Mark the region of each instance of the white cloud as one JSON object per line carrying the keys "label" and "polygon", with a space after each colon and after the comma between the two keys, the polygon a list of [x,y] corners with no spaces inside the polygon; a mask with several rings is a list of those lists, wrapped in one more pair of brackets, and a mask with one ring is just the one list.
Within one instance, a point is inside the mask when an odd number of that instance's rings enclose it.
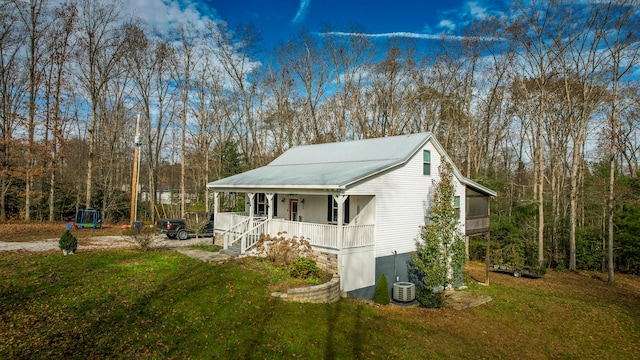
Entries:
{"label": "white cloud", "polygon": [[293,24],[298,24],[304,21],[309,11],[311,0],[300,0],[300,2],[299,7],[295,16],[292,21]]}
{"label": "white cloud", "polygon": [[472,18],[481,20],[486,18],[488,16],[488,12],[487,8],[483,6],[477,1],[470,1],[465,4],[466,9],[468,7],[468,11]]}
{"label": "white cloud", "polygon": [[215,9],[198,7],[198,2],[187,0],[121,0],[123,5],[124,12],[131,16],[137,17],[144,21],[150,28],[161,33],[165,33],[168,29],[173,28],[176,23],[190,23],[198,27],[211,19],[217,19],[217,13]]}
{"label": "white cloud", "polygon": [[441,28],[445,30],[445,31],[452,32],[456,29],[456,24],[453,22],[447,19],[443,19],[445,20],[441,20],[437,26],[439,28]]}
{"label": "white cloud", "polygon": [[[382,33],[373,34],[344,32],[325,32],[323,33],[315,33],[321,36],[343,36],[345,37],[350,36],[374,38],[409,38],[431,40],[437,40],[445,38],[449,40],[465,40],[471,38],[464,36],[456,36],[444,34],[430,34],[420,33],[404,32]],[[483,41],[503,41],[499,38],[489,37],[479,37],[475,39]]]}

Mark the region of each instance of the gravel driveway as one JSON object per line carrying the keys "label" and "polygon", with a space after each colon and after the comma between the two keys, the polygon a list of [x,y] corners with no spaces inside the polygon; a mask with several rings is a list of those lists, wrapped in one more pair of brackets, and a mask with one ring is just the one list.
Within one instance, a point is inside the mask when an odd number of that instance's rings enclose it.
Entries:
{"label": "gravel driveway", "polygon": [[[136,247],[132,238],[127,236],[97,236],[86,238],[78,239],[78,249],[75,251],[123,248]],[[0,251],[27,251],[38,252],[55,250],[59,250],[58,243],[59,238],[30,242],[10,242],[0,241]],[[156,248],[170,248],[183,247],[198,244],[212,244],[212,238],[207,238],[191,239],[183,241],[167,239],[164,235],[156,235],[152,246]]]}

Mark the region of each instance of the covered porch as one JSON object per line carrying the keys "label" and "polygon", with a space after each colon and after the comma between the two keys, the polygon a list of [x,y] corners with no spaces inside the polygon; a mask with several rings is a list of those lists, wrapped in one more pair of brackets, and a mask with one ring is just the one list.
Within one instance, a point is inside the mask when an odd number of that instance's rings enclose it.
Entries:
{"label": "covered porch", "polygon": [[[262,234],[274,237],[286,233],[286,237],[305,238],[315,250],[329,253],[340,254],[342,250],[374,246],[375,234],[373,196],[357,196],[352,199],[347,195],[323,194],[279,194],[274,192],[258,193],[246,193],[246,212],[219,212],[219,202],[220,192],[214,192],[214,221],[215,233],[223,238],[225,251],[232,247],[239,249],[239,254],[244,254],[256,245]],[[355,207],[349,205],[355,202]]]}

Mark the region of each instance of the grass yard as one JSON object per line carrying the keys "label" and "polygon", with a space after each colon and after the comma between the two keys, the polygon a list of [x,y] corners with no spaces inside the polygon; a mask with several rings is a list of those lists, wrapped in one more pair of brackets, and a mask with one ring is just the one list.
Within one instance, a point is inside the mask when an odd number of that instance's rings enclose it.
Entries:
{"label": "grass yard", "polygon": [[[217,265],[199,262],[173,251],[140,252],[120,249],[63,256],[58,252],[43,253],[3,252],[0,256],[0,358],[257,358],[352,359],[391,358],[416,359],[435,358],[598,358],[621,359],[640,358],[640,278],[618,274],[616,285],[612,285],[588,275],[552,272],[541,279],[516,279],[504,274],[491,274],[491,286],[471,285],[468,291],[490,295],[495,300],[478,308],[458,311],[371,305],[357,299],[345,299],[329,305],[287,303],[269,296],[275,282],[267,272],[257,271],[250,261],[232,261]],[[484,278],[482,264],[468,265],[469,280]]]}

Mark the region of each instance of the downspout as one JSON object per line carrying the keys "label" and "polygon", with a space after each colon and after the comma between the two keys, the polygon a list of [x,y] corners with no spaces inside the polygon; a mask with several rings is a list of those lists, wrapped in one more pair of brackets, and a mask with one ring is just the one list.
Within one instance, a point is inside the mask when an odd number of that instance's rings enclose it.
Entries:
{"label": "downspout", "polygon": [[395,250],[392,252],[394,255],[394,280],[395,282],[399,282],[399,279],[397,275],[397,250]]}

